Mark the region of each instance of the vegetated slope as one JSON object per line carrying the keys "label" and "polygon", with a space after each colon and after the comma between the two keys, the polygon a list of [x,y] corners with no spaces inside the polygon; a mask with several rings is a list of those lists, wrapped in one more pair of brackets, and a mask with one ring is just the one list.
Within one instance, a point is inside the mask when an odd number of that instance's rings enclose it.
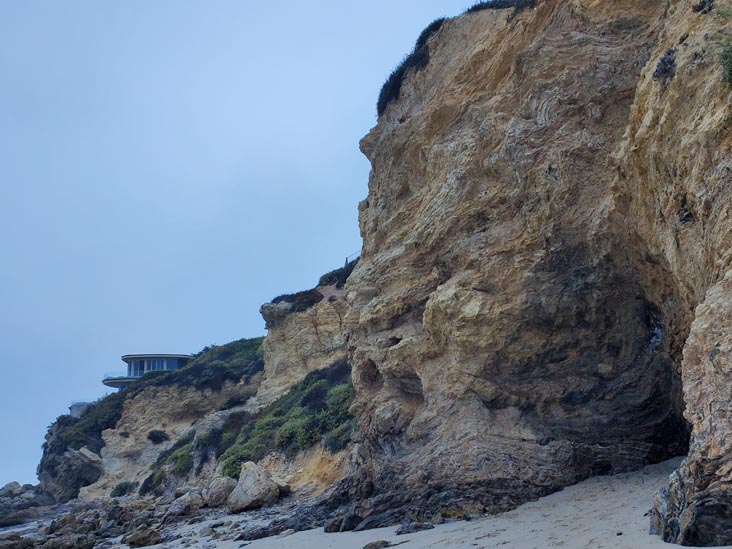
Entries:
{"label": "vegetated slope", "polygon": [[265,406],[284,394],[293,384],[303,379],[309,372],[326,367],[345,358],[346,353],[343,320],[347,307],[344,287],[358,260],[354,260],[339,268],[321,276],[316,287],[307,291],[282,295],[263,305],[260,310],[267,326],[267,336],[264,344],[265,376],[252,406]]}
{"label": "vegetated slope", "polygon": [[241,407],[222,411],[224,419],[218,425],[192,430],[159,456],[152,467],[149,475],[141,484],[139,492],[142,496],[153,492],[160,494],[193,475],[198,475],[205,464],[212,464],[217,473],[237,479],[243,462],[259,461],[273,453],[281,454],[292,460],[300,453],[321,444],[329,453],[341,452],[348,444],[356,422],[348,411],[355,394],[350,379],[350,366],[341,360],[328,367],[314,371],[292,386],[284,395],[259,411],[253,412]]}
{"label": "vegetated slope", "polygon": [[407,75],[360,146],[372,164],[368,197],[359,205],[364,252],[348,283],[348,307],[344,322],[355,384],[360,446],[346,487],[355,505],[345,514],[343,526],[362,528],[394,522],[408,515],[424,516],[504,509],[593,475],[633,469],[686,451],[689,432],[683,410],[693,427],[691,457],[659,506],[659,524],[667,539],[699,541],[701,529],[711,533],[703,541],[732,543],[732,527],[706,527],[724,503],[729,431],[723,394],[731,386],[725,372],[727,329],[710,330],[710,322],[728,325],[726,278],[730,255],[729,84],[725,82],[724,52],[730,24],[726,14],[695,10],[692,2],[538,1],[534,9],[512,10],[481,9],[444,22],[429,42],[429,63]]}
{"label": "vegetated slope", "polygon": [[[357,261],[323,275],[313,290],[279,297],[261,308],[268,327],[268,337],[242,340],[201,350],[183,370],[149,373],[120,393],[111,394],[93,405],[78,419],[62,415],[49,429],[39,472],[43,488],[61,501],[79,496],[85,499],[169,490],[184,484],[203,487],[222,473],[235,477],[243,458],[260,460],[271,450],[293,458],[293,449],[310,448],[325,435],[324,464],[349,441],[353,418],[346,413],[354,393],[352,387],[345,384],[351,368],[346,365],[342,318],[345,308],[344,285]],[[299,404],[299,390],[306,391],[310,382],[316,383],[309,393],[312,402],[303,408]],[[287,413],[281,418],[267,406],[281,406],[282,399],[288,403]],[[301,296],[319,296],[310,303]],[[269,418],[267,422],[259,422],[260,413]],[[324,370],[327,380],[316,371]]]}
{"label": "vegetated slope", "polygon": [[[263,338],[237,340],[225,345],[206,348],[194,357],[186,367],[176,371],[149,373],[124,391],[108,395],[93,405],[79,418],[60,416],[49,428],[38,472],[42,487],[61,502],[78,496],[80,488],[98,482],[104,473],[110,473],[110,464],[94,455],[101,453],[103,458],[110,439],[115,448],[106,454],[113,459],[158,453],[167,441],[150,439],[150,434],[159,426],[168,422],[176,426],[159,430],[169,439],[174,437],[199,417],[226,403],[235,404],[255,393],[264,366],[262,348]],[[124,425],[117,429],[121,419]],[[130,426],[137,425],[137,431]]]}

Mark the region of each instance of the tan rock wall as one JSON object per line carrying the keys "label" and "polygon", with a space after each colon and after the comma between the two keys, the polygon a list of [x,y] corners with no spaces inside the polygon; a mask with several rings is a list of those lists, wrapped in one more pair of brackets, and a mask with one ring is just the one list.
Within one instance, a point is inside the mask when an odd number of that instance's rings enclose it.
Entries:
{"label": "tan rock wall", "polygon": [[[115,429],[103,431],[104,446],[101,451],[103,473],[97,482],[81,489],[79,497],[88,500],[108,496],[114,487],[121,482],[137,482],[141,484],[150,473],[159,455],[173,445],[175,441],[200,423],[205,422],[208,415],[215,411],[230,398],[244,391],[243,385],[228,382],[218,391],[196,389],[177,385],[146,388],[133,398],[126,400],[122,416]],[[169,440],[160,444],[153,444],[147,437],[150,430],[162,430],[169,436]],[[190,478],[190,484],[204,486],[208,485],[208,478]]]}
{"label": "tan rock wall", "polygon": [[324,295],[323,300],[305,311],[291,312],[289,303],[265,303],[260,310],[267,324],[268,330],[264,345],[265,375],[255,398],[250,402],[250,407],[257,408],[265,406],[284,394],[290,387],[304,378],[309,372],[329,366],[346,355],[343,322],[346,306],[344,291],[333,286],[317,288]]}
{"label": "tan rock wall", "polygon": [[448,21],[429,43],[431,61],[425,69],[407,76],[400,99],[392,104],[360,145],[372,164],[368,196],[359,209],[364,253],[347,286],[349,307],[345,322],[360,419],[360,437],[349,479],[354,500],[378,496],[356,506],[349,521],[376,526],[410,510],[426,513],[506,508],[591,475],[631,469],[684,451],[687,435],[681,412],[680,353],[692,318],[688,308],[691,298],[659,248],[647,246],[652,227],[639,226],[626,206],[629,175],[621,176],[626,135],[638,83],[653,72],[669,12],[669,3],[668,2],[545,1],[507,22],[507,11],[486,10]]}
{"label": "tan rock wall", "polygon": [[728,349],[730,342],[730,261],[732,250],[732,155],[730,86],[723,81],[721,55],[732,34],[731,3],[724,1],[715,3],[715,9],[708,15],[693,13],[689,2],[670,2],[652,59],[657,60],[669,48],[676,49],[676,75],[664,85],[651,78],[656,63],[649,63],[640,78],[624,141],[618,152],[619,170],[614,218],[635,234],[651,259],[672,275],[677,291],[679,316],[692,323],[687,340],[678,344],[683,346],[682,372],[686,418],[693,427],[689,455],[671,481],[669,488],[657,497],[653,520],[654,530],[664,535],[665,540],[690,545],[724,545],[732,543],[732,506],[729,469],[731,424],[728,411],[732,381]]}

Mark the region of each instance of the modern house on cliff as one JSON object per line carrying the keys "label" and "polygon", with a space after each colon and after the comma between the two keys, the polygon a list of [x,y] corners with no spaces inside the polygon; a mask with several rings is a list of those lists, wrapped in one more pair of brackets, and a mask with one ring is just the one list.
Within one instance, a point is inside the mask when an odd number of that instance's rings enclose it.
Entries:
{"label": "modern house on cliff", "polygon": [[183,367],[192,357],[191,355],[173,354],[133,354],[120,357],[127,365],[127,370],[126,375],[122,374],[109,374],[103,379],[103,383],[108,386],[122,390],[131,383],[149,372],[175,370]]}

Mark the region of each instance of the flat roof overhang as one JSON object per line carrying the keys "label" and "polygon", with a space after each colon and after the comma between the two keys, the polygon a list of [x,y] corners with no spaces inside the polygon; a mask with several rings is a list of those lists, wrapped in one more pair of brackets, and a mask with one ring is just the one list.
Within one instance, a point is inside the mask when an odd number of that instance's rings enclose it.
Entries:
{"label": "flat roof overhang", "polygon": [[193,355],[187,354],[128,354],[121,357],[122,360],[125,361],[132,359],[141,359],[164,358],[168,358],[189,359],[193,358]]}

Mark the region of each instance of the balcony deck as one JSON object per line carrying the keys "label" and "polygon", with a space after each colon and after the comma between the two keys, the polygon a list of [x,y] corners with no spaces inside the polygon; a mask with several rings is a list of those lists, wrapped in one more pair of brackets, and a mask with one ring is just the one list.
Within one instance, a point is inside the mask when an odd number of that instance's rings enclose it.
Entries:
{"label": "balcony deck", "polygon": [[102,382],[107,386],[119,389],[124,388],[131,383],[141,378],[139,377],[133,377],[125,375],[115,375],[113,376],[105,376]]}

